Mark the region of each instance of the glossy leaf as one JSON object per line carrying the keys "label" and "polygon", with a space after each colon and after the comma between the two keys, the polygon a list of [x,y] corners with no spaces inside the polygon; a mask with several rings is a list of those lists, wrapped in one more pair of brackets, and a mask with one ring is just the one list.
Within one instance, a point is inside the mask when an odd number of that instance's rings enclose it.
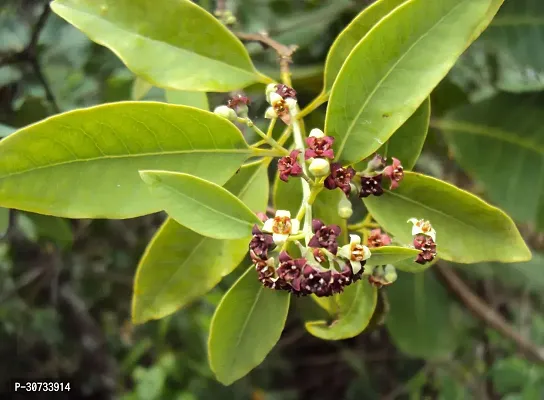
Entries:
{"label": "glossy leaf", "polygon": [[419,251],[414,249],[404,247],[394,246],[385,246],[377,248],[371,248],[371,257],[367,260],[365,265],[371,266],[391,264],[395,265],[400,262],[406,260],[415,259],[419,253]]}
{"label": "glossy leaf", "polygon": [[366,280],[355,283],[346,288],[342,294],[334,295],[339,311],[336,320],[329,324],[327,321],[312,321],[305,324],[307,330],[313,335],[322,339],[329,340],[338,340],[352,338],[364,331],[370,321],[375,309],[377,301],[377,289],[369,284],[370,283]]}
{"label": "glossy leaf", "polygon": [[239,131],[233,124],[211,113],[188,107],[146,102],[124,102],[78,110],[58,115],[22,129],[0,142],[0,206],[71,218],[128,218],[155,212],[161,209],[154,201],[145,184],[138,175],[138,169],[163,169],[193,174],[223,185],[250,155],[250,151]]}
{"label": "glossy leaf", "polygon": [[328,95],[341,68],[353,49],[368,32],[372,28],[386,15],[407,0],[380,0],[373,3],[367,7],[353,19],[350,23],[338,36],[330,48],[325,64],[324,85],[323,92]]}
{"label": "glossy leaf", "polygon": [[412,170],[415,165],[423,147],[428,131],[431,112],[430,100],[428,97],[424,102],[415,112],[390,138],[377,152],[389,158],[394,157],[400,160],[403,166],[404,170]]}
{"label": "glossy leaf", "polygon": [[263,287],[258,280],[253,265],[231,288],[224,297],[216,310],[212,320],[208,345],[209,362],[212,370],[221,383],[229,385],[244,376],[261,363],[272,349],[279,339],[286,320],[289,306],[290,294],[282,291],[276,291]]}
{"label": "glossy leaf", "polygon": [[72,228],[69,221],[61,218],[38,214],[28,213],[26,215],[34,225],[36,236],[47,239],[52,241],[62,248],[70,248],[73,242],[73,235]]}
{"label": "glossy leaf", "polygon": [[435,126],[442,129],[455,159],[478,183],[482,184],[489,199],[505,209],[516,221],[534,223],[539,213],[544,211],[544,133],[544,129],[539,118],[542,113],[538,100],[542,97],[501,94],[484,101],[459,108],[449,113],[441,120],[435,121]]}
{"label": "glossy leaf", "polygon": [[[174,312],[212,289],[222,278],[234,270],[247,254],[250,237],[234,240],[217,240],[202,236],[186,228],[169,218],[164,223],[149,244],[140,262],[136,273],[132,309],[132,318],[134,323],[142,323],[148,320],[161,318]],[[268,200],[268,189],[267,164],[259,161],[245,166],[225,184],[225,188],[238,197],[254,212],[265,210]]]}
{"label": "glossy leaf", "polygon": [[98,2],[91,0],[55,0],[51,5],[54,12],[85,33],[94,41],[110,49],[137,75],[156,86],[181,90],[198,91],[226,91],[238,89],[257,82],[269,83],[270,79],[259,74],[255,69],[242,43],[224,26],[210,14],[189,0],[161,0],[154,2],[143,0],[105,0]]}
{"label": "glossy leaf", "polygon": [[355,163],[375,152],[416,110],[449,70],[466,47],[489,7],[490,0],[444,0],[436,3],[425,0],[411,0],[400,6],[377,23],[353,50],[343,66],[334,84],[328,105],[325,132],[336,139],[334,147],[337,160],[346,163]]}
{"label": "glossy leaf", "polygon": [[437,233],[437,251],[440,258],[461,263],[474,263],[484,261],[512,262],[530,260],[531,254],[512,220],[503,212],[471,194],[447,183],[431,177],[411,172],[407,172],[399,187],[393,191],[386,190],[381,197],[372,196],[364,199],[365,205],[376,221],[401,242],[407,244],[412,243],[411,224],[406,221],[411,218],[425,219],[431,222]]}
{"label": "glossy leaf", "polygon": [[460,325],[456,322],[453,305],[446,291],[429,272],[422,274],[400,274],[396,282],[386,288],[390,306],[390,310],[386,320],[386,327],[395,345],[403,352],[411,356],[429,359],[440,359],[448,357],[456,348],[459,343],[460,333]]}
{"label": "glossy leaf", "polygon": [[165,171],[148,171],[140,171],[141,178],[150,186],[151,191],[159,203],[168,214],[180,224],[204,236],[219,239],[236,239],[250,237],[253,225],[261,223],[255,214],[239,199],[227,190],[215,184],[188,174]]}
{"label": "glossy leaf", "polygon": [[205,110],[209,110],[209,104],[206,92],[193,92],[174,90],[165,90],[166,98],[167,102],[173,104],[184,105],[199,108]]}
{"label": "glossy leaf", "polygon": [[134,100],[140,100],[144,98],[149,92],[152,89],[153,85],[143,79],[137,76],[133,82],[131,93],[131,98]]}

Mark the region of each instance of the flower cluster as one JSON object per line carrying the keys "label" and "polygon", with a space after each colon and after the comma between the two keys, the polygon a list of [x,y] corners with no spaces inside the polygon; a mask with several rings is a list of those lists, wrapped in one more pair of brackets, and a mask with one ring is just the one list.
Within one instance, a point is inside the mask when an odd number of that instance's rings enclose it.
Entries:
{"label": "flower cluster", "polygon": [[383,194],[383,183],[384,177],[391,181],[389,188],[390,190],[394,190],[399,186],[399,182],[404,178],[404,171],[400,161],[396,158],[392,157],[392,164],[386,167],[386,159],[377,153],[369,162],[366,170],[359,174],[361,177],[361,187],[359,193],[359,197],[363,198],[371,195],[380,196]]}
{"label": "flower cluster", "polygon": [[376,229],[371,230],[370,234],[368,237],[367,241],[368,247],[372,248],[376,248],[384,246],[391,244],[391,238],[386,234],[381,231],[382,230],[378,228]]}
{"label": "flower cluster", "polygon": [[314,220],[312,224],[313,235],[308,243],[308,248],[299,244],[303,256],[295,259],[284,250],[280,252],[277,260],[269,254],[276,244],[284,243],[290,235],[296,235],[298,231],[298,220],[291,220],[289,211],[278,210],[274,218],[267,219],[261,231],[256,225],[253,229],[253,237],[249,246],[249,253],[258,274],[259,281],[266,287],[277,290],[286,290],[298,296],[314,294],[321,297],[341,293],[345,287],[362,278],[366,261],[371,255],[370,250],[365,246],[361,244],[361,238],[356,235],[350,235],[351,239],[350,244],[340,247],[337,239],[341,232],[339,227],[335,225],[325,225],[322,221]]}
{"label": "flower cluster", "polygon": [[414,237],[413,244],[416,249],[421,250],[415,262],[423,264],[433,261],[436,255],[436,232],[430,223],[431,222],[421,219],[412,218],[407,221],[413,224],[412,230],[412,234]]}

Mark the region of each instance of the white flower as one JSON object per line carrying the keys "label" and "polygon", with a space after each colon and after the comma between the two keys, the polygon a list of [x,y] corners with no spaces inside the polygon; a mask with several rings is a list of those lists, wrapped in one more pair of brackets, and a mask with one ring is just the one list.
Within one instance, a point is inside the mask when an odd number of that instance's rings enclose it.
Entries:
{"label": "white flower", "polygon": [[270,94],[276,92],[277,88],[276,89],[277,84],[275,83],[270,83],[272,84],[268,84],[265,90],[265,92],[266,98],[269,103],[271,103],[270,96]]}
{"label": "white flower", "polygon": [[290,235],[298,234],[299,230],[299,221],[295,219],[292,221],[290,212],[285,210],[276,210],[275,217],[267,220],[264,224],[262,230],[264,232],[272,233],[275,244],[280,245],[284,243]]}
{"label": "white flower", "polygon": [[413,223],[412,231],[412,235],[414,236],[419,234],[423,234],[428,236],[432,238],[435,243],[436,241],[436,232],[430,223],[431,222],[421,219],[419,220],[415,218],[410,218],[407,222]]}
{"label": "white flower", "polygon": [[274,109],[273,107],[268,107],[265,113],[265,118],[269,119],[273,119],[278,118],[278,114],[277,113]]}
{"label": "white flower", "polygon": [[268,94],[269,103],[272,105],[276,104],[276,103],[284,101],[284,100],[282,97],[282,96],[275,92],[272,92]]}
{"label": "white flower", "polygon": [[312,137],[321,138],[325,136],[324,132],[321,130],[317,128],[313,128],[310,132],[309,136]]}
{"label": "white flower", "polygon": [[339,249],[338,254],[339,255],[349,260],[353,270],[353,274],[357,274],[362,268],[361,261],[367,260],[371,256],[371,252],[367,246],[361,245],[361,239],[359,235],[350,234],[350,244],[343,246]]}

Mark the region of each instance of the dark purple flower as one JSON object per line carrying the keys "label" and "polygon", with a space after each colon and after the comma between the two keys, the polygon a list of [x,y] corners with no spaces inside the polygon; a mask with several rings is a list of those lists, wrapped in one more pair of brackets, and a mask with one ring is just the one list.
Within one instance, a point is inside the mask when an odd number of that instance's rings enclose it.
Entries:
{"label": "dark purple flower", "polygon": [[377,175],[372,177],[366,176],[361,177],[361,189],[358,197],[367,197],[371,195],[379,196],[383,194],[383,189],[381,185],[382,175]]}
{"label": "dark purple flower", "polygon": [[436,244],[432,238],[432,237],[423,234],[419,234],[415,236],[413,243],[416,249],[421,250],[415,262],[420,264],[424,264],[430,262],[435,258],[436,254]]}
{"label": "dark purple flower", "polygon": [[325,158],[334,159],[334,153],[332,147],[334,142],[334,138],[329,136],[325,136],[321,137],[310,136],[306,140],[308,147],[305,151],[305,159],[316,158]]}
{"label": "dark purple flower", "polygon": [[333,254],[337,254],[338,246],[337,237],[340,235],[341,231],[340,227],[336,225],[330,225],[326,226],[323,222],[315,218],[312,222],[312,227],[314,235],[311,239],[308,244],[309,247],[318,248],[324,248]]}
{"label": "dark purple flower", "polygon": [[332,163],[330,166],[331,173],[326,179],[324,183],[325,188],[332,190],[336,188],[340,188],[348,197],[351,190],[350,184],[352,179],[355,175],[356,171],[352,167],[348,167],[344,168],[338,163]]}
{"label": "dark purple flower", "polygon": [[367,241],[368,245],[368,247],[375,248],[385,246],[391,244],[391,239],[387,234],[383,233],[382,233],[381,229],[377,228],[372,230],[371,231]]}
{"label": "dark purple flower", "polygon": [[288,283],[294,286],[299,286],[299,281],[293,284],[293,281],[301,276],[303,269],[308,261],[304,258],[300,258],[296,259],[291,258],[287,252],[282,251],[279,256],[280,265],[277,270],[278,276],[282,279]]}
{"label": "dark purple flower", "polygon": [[262,260],[266,260],[268,256],[268,251],[275,246],[272,235],[262,232],[255,224],[252,231],[253,237],[249,244],[250,254]]}
{"label": "dark purple flower", "polygon": [[230,108],[235,109],[239,106],[242,105],[247,106],[250,102],[248,97],[240,94],[238,94],[229,99],[226,105]]}
{"label": "dark purple flower", "polygon": [[297,92],[292,88],[286,85],[282,84],[277,84],[276,87],[276,93],[280,95],[283,99],[291,98],[296,99]]}
{"label": "dark purple flower", "polygon": [[291,176],[297,177],[302,175],[303,171],[297,160],[299,153],[300,155],[300,150],[292,150],[289,156],[285,156],[279,159],[278,164],[278,168],[279,176],[282,181],[287,182],[290,175]]}
{"label": "dark purple flower", "polygon": [[390,190],[394,190],[398,187],[399,183],[404,177],[403,168],[400,161],[394,157],[392,158],[393,162],[392,165],[385,167],[383,171],[383,175],[387,177],[391,180]]}

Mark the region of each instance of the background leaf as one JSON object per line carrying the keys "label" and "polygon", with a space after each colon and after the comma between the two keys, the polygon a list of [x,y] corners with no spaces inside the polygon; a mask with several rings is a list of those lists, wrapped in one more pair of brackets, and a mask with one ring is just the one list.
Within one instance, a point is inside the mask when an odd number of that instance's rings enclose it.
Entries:
{"label": "background leaf", "polygon": [[229,385],[242,377],[261,363],[279,339],[285,323],[289,306],[290,294],[265,288],[258,280],[253,265],[231,288],[223,298],[214,315],[211,326],[208,346],[210,365],[218,380],[224,384]]}
{"label": "background leaf", "polygon": [[[325,133],[336,138],[334,147],[336,158],[343,163],[355,163],[375,152],[415,111],[445,75],[468,44],[477,26],[485,16],[490,0],[446,0],[438,2],[430,2],[426,0],[412,0],[399,7],[382,19],[355,47],[344,64],[332,89],[327,111]],[[367,57],[375,53],[380,57]],[[456,35],[451,34],[453,28]]]}
{"label": "background leaf", "polygon": [[544,203],[540,203],[544,196],[544,129],[540,121],[542,96],[529,96],[501,94],[490,99],[453,110],[442,119],[433,124],[442,129],[455,158],[463,168],[473,176],[478,183],[482,184],[488,197],[495,203],[506,210],[518,222],[532,222],[536,220],[538,213],[543,211]]}
{"label": "background leaf", "polygon": [[210,14],[189,0],[163,0],[153,3],[143,0],[106,0],[99,3],[91,0],[55,0],[51,5],[54,12],[87,34],[92,40],[109,48],[120,57],[133,72],[156,86],[181,90],[206,91],[227,91],[241,88],[257,82],[268,83],[269,79],[257,73],[243,45],[232,33]]}
{"label": "background leaf", "polygon": [[370,266],[382,265],[391,264],[396,265],[401,262],[406,260],[415,259],[419,253],[419,251],[414,249],[402,247],[394,246],[383,246],[378,248],[371,248],[371,257],[367,260],[365,265]]}
{"label": "background leaf", "polygon": [[228,121],[211,113],[192,108],[158,103],[127,102],[99,106],[61,114],[24,128],[0,142],[0,205],[40,213],[73,218],[129,218],[161,210],[138,175],[138,169],[163,169],[190,173],[223,185],[251,154],[238,129]]}
{"label": "background leaf", "polygon": [[365,330],[375,310],[377,299],[377,289],[371,285],[367,280],[362,280],[351,285],[345,289],[343,293],[334,296],[337,306],[337,314],[335,320],[330,324],[326,321],[312,321],[305,324],[307,330],[313,335],[322,339],[329,340],[338,340],[350,338],[356,336]]}
{"label": "background leaf", "polygon": [[385,190],[381,197],[370,196],[363,201],[375,220],[400,241],[407,244],[412,243],[411,224],[406,221],[411,218],[428,219],[437,232],[437,250],[439,258],[462,263],[474,263],[482,261],[500,261],[504,262],[525,261],[531,258],[531,254],[511,219],[504,213],[473,195],[445,182],[424,175],[407,172],[400,186],[394,191]]}
{"label": "background leaf", "polygon": [[234,195],[222,187],[191,175],[166,171],[148,171],[140,171],[141,177],[150,187],[153,194],[166,212],[180,224],[204,236],[220,239],[236,239],[249,237],[253,226],[261,223],[257,216]]}
{"label": "background leaf", "polygon": [[386,320],[387,329],[393,341],[404,353],[417,357],[429,359],[445,359],[455,350],[459,343],[460,329],[455,319],[452,308],[452,304],[445,290],[430,273],[420,274],[410,274],[400,273],[396,282],[386,288],[390,306],[390,310]]}
{"label": "background leaf", "polygon": [[183,105],[190,106],[206,110],[210,109],[208,100],[206,92],[193,92],[174,90],[165,90],[166,98],[167,102],[173,104]]}

